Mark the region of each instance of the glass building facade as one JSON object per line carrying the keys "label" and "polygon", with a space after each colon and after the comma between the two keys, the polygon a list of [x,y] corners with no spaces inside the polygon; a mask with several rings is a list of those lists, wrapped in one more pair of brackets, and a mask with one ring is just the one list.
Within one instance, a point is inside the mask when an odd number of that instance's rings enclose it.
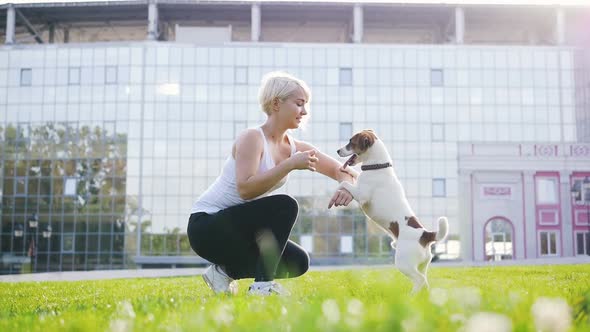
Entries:
{"label": "glass building facade", "polygon": [[[145,266],[170,259],[189,264],[199,263],[186,239],[186,227],[192,203],[218,175],[238,131],[259,125],[266,119],[256,100],[261,77],[271,70],[284,70],[307,81],[312,90],[309,122],[292,135],[310,142],[322,151],[337,158],[336,151],[357,130],[371,127],[389,148],[397,174],[405,186],[407,197],[426,227],[432,227],[437,217],[446,214],[451,224],[451,239],[458,238],[458,142],[568,142],[577,140],[576,119],[587,113],[588,104],[582,88],[588,78],[583,50],[571,47],[444,45],[393,45],[234,43],[223,46],[199,46],[175,43],[133,42],[0,47],[0,173],[2,273],[75,270],[130,267],[143,261]],[[302,209],[292,239],[303,244],[315,260],[330,259],[354,262],[390,259],[391,251],[387,237],[370,229],[356,206],[327,210],[328,200],[338,184],[317,174],[301,171],[293,174],[283,191],[297,198]],[[459,251],[441,246],[442,257],[455,258]]]}

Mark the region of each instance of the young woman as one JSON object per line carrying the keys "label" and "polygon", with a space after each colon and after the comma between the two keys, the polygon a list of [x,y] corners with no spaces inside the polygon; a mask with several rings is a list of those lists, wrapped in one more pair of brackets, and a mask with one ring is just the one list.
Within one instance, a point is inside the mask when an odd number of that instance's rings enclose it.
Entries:
{"label": "young woman", "polygon": [[[353,182],[356,175],[350,167],[343,169],[338,161],[319,151],[308,143],[294,139],[288,134],[288,130],[298,128],[302,120],[308,113],[306,107],[310,99],[310,90],[305,82],[283,72],[271,72],[263,78],[259,93],[259,102],[267,117],[266,122],[259,127],[245,130],[237,138],[218,178],[194,203],[189,220],[187,231],[191,246],[198,255],[213,263],[202,275],[206,283],[216,293],[225,292],[234,294],[238,291],[234,280],[244,278],[255,278],[248,293],[263,295],[288,293],[273,279],[296,277],[305,273],[309,267],[309,257],[303,248],[288,239],[298,213],[298,205],[295,199],[287,195],[269,195],[286,182],[291,171],[298,170],[316,171],[340,182],[345,180]],[[348,205],[352,199],[351,193],[340,189],[333,196],[330,203],[339,206]]]}

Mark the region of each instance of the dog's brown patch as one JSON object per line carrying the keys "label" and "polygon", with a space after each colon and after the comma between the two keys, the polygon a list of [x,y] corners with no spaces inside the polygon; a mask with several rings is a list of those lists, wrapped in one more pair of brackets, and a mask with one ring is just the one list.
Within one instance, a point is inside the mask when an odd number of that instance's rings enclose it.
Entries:
{"label": "dog's brown patch", "polygon": [[424,228],[423,226],[418,220],[415,216],[408,216],[410,217],[406,217],[407,225],[413,228],[417,229]]}
{"label": "dog's brown patch", "polygon": [[429,244],[436,241],[436,238],[437,232],[432,232],[424,231],[419,240],[419,243],[424,247],[425,247]]}
{"label": "dog's brown patch", "polygon": [[389,226],[389,229],[397,240],[398,236],[399,238],[399,226],[398,222],[391,222]]}
{"label": "dog's brown patch", "polygon": [[377,137],[372,130],[366,129],[356,134],[352,137],[347,145],[347,149],[353,151],[357,154],[361,154],[373,145],[377,139]]}

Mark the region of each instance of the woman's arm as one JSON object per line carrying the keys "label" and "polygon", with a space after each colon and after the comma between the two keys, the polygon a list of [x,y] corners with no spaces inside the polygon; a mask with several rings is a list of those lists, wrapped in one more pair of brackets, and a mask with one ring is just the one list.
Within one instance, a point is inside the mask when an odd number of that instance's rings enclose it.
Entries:
{"label": "woman's arm", "polygon": [[242,199],[252,199],[261,195],[267,192],[290,172],[295,169],[309,169],[315,172],[315,165],[317,158],[314,151],[307,151],[299,152],[265,172],[257,174],[264,148],[264,143],[259,133],[254,129],[250,129],[238,137],[233,149],[233,154],[236,164],[236,180],[238,193]]}
{"label": "woman's arm", "polygon": [[349,167],[345,169],[342,168],[342,164],[340,162],[326,154],[322,153],[309,143],[301,141],[295,141],[296,145],[297,151],[304,151],[315,150],[318,160],[316,164],[316,168],[318,172],[331,178],[339,182],[346,181],[354,183],[356,178],[358,174],[355,170]]}
{"label": "woman's arm", "polygon": [[[358,175],[356,171],[350,167],[343,169],[340,162],[333,158],[319,151],[314,147],[308,143],[301,141],[295,141],[297,150],[315,150],[318,158],[317,165],[317,171],[339,182],[347,181],[351,183],[354,183]],[[338,189],[333,195],[328,205],[328,209],[334,206],[347,206],[353,199],[352,194],[345,189]]]}

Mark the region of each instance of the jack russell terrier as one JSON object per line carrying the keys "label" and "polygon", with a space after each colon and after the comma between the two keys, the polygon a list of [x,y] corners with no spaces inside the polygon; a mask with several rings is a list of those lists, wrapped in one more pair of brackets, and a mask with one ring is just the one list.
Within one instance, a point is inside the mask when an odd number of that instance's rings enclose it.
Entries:
{"label": "jack russell terrier", "polygon": [[[379,140],[372,130],[363,130],[352,137],[347,145],[337,150],[339,156],[344,157],[351,156],[341,168],[362,163],[361,172],[354,185],[348,182],[342,182],[339,187],[348,190],[359,204],[363,212],[383,231],[396,241],[395,266],[413,282],[412,293],[417,293],[424,285],[428,289],[427,270],[432,257],[431,250],[432,244],[445,238],[448,233],[448,221],[446,217],[439,217],[438,222],[438,231],[434,232],[428,231],[418,220],[407,199],[403,188],[393,168],[390,156],[383,142]],[[331,201],[329,208],[333,205]]]}

